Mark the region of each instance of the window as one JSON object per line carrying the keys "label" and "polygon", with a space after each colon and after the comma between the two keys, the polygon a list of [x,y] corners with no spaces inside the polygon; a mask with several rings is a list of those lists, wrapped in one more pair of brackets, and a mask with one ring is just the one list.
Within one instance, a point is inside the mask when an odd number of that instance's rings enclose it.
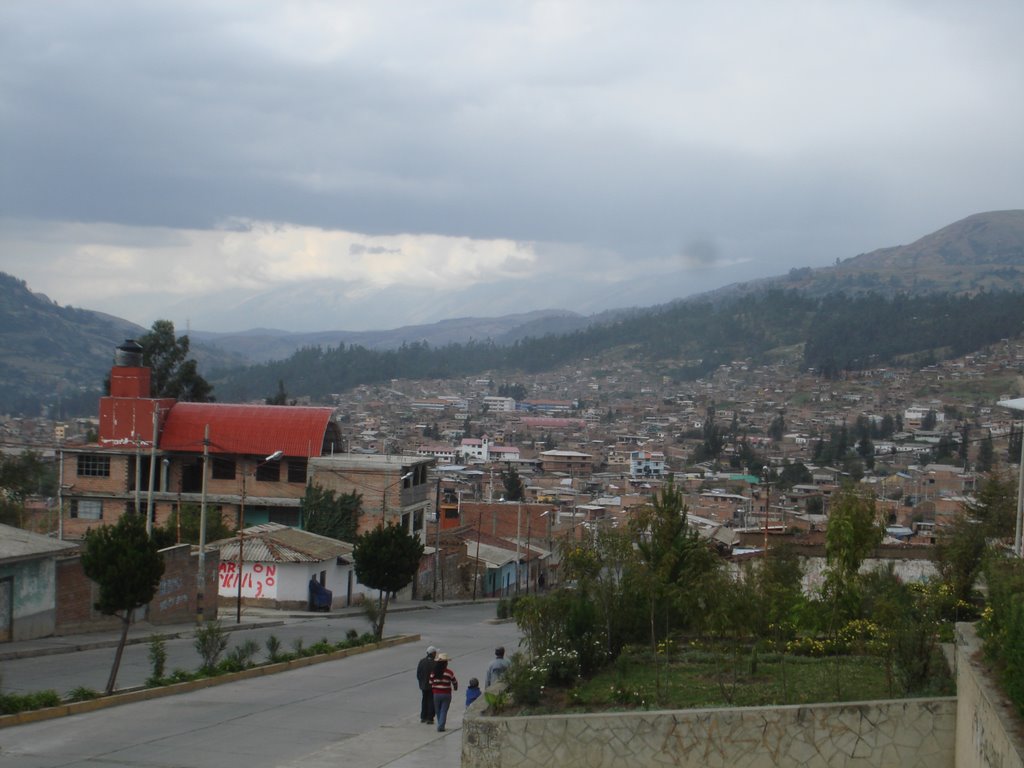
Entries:
{"label": "window", "polygon": [[77,459],[77,475],[81,477],[110,477],[110,457],[101,455],[89,454],[80,454]]}
{"label": "window", "polygon": [[295,527],[300,524],[300,510],[296,508],[270,508],[268,511],[268,521],[283,524],[288,526]]}
{"label": "window", "polygon": [[234,460],[218,457],[213,457],[212,462],[211,473],[212,479],[225,480],[230,480],[235,479],[236,465]]}
{"label": "window", "polygon": [[256,481],[265,481],[276,482],[280,481],[280,461],[272,461],[258,464],[256,468]]}
{"label": "window", "polygon": [[305,484],[307,475],[307,460],[303,459],[289,459],[288,463],[287,478],[287,482],[292,483],[300,483]]}
{"label": "window", "polygon": [[102,502],[98,500],[84,500],[72,499],[71,504],[70,517],[79,519],[102,520]]}

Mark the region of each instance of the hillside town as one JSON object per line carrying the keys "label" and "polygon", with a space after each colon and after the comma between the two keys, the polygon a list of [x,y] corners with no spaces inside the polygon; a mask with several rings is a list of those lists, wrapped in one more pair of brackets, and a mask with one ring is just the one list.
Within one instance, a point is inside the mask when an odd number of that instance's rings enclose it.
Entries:
{"label": "hillside town", "polygon": [[[887,534],[884,545],[905,557],[925,559],[938,530],[964,507],[989,471],[1011,473],[1014,414],[996,403],[1019,392],[1024,343],[1016,339],[960,359],[913,370],[881,369],[829,381],[785,361],[761,366],[738,360],[695,382],[669,381],[623,359],[505,381],[484,375],[465,380],[399,381],[339,394],[327,405],[299,401],[296,405],[189,403],[150,398],[148,375],[133,341],[121,346],[111,374],[111,395],[100,400],[98,418],[68,423],[5,417],[2,448],[7,455],[30,450],[55,463],[60,479],[56,495],[29,499],[24,527],[64,542],[77,542],[92,525],[114,522],[127,511],[145,512],[152,525],[162,525],[186,504],[214,506],[238,536],[211,543],[221,604],[306,605],[311,577],[348,604],[361,598],[346,546],[326,545],[311,533],[302,539],[302,499],[308,485],[361,497],[360,533],[383,521],[400,525],[427,545],[411,598],[494,597],[558,584],[559,541],[584,541],[604,528],[620,528],[668,482],[684,490],[689,521],[726,557],[745,558],[785,541],[820,553],[832,494],[851,480],[872,493]],[[187,589],[174,600],[181,613],[196,609]],[[271,560],[290,536],[291,562]],[[266,584],[267,568],[280,575]]]}

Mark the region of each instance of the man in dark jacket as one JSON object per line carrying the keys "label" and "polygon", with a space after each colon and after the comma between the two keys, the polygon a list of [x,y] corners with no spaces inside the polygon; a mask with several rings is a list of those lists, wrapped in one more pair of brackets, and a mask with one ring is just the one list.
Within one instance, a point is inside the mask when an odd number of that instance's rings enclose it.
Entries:
{"label": "man in dark jacket", "polygon": [[419,661],[416,674],[419,688],[421,692],[421,706],[420,719],[421,723],[433,724],[435,715],[434,710],[433,695],[429,679],[430,674],[434,668],[437,649],[431,645],[427,650],[425,657]]}

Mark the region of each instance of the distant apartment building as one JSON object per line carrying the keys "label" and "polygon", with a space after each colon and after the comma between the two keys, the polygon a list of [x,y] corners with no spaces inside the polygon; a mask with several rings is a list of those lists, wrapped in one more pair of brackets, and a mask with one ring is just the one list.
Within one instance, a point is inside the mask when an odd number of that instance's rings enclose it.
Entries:
{"label": "distant apartment building", "polygon": [[457,449],[457,454],[462,460],[474,463],[507,462],[520,460],[520,451],[518,447],[498,445],[492,442],[487,434],[480,438],[463,438]]}
{"label": "distant apartment building", "polygon": [[311,483],[339,494],[355,492],[362,496],[362,512],[357,531],[362,534],[380,524],[398,524],[409,533],[419,536],[424,535],[427,514],[432,508],[434,484],[428,484],[428,469],[435,464],[435,459],[423,456],[393,455],[338,454],[311,458],[309,464]]}
{"label": "distant apartment building", "polygon": [[661,478],[665,473],[666,469],[664,453],[639,450],[635,450],[630,453],[629,465],[631,478]]}
{"label": "distant apartment building", "polygon": [[586,453],[562,450],[543,451],[539,455],[542,471],[546,473],[562,473],[573,476],[590,475],[593,471],[593,456]]}
{"label": "distant apartment building", "polygon": [[568,413],[574,411],[578,406],[577,402],[573,401],[546,399],[533,399],[523,401],[521,406],[530,411],[549,414],[562,413]]}
{"label": "distant apartment building", "polygon": [[491,413],[498,413],[515,412],[517,404],[515,399],[510,397],[492,396],[485,396],[482,402],[484,407]]}
{"label": "distant apartment building", "polygon": [[451,404],[449,401],[437,398],[425,398],[414,400],[410,403],[410,407],[417,410],[438,411],[445,411]]}
{"label": "distant apartment building", "polygon": [[432,445],[423,445],[416,449],[416,455],[424,457],[433,457],[440,464],[453,464],[457,462],[459,458],[458,451],[454,446],[443,444],[434,444]]}
{"label": "distant apartment building", "polygon": [[940,408],[936,408],[914,405],[904,410],[903,417],[904,427],[908,429],[918,429],[920,428],[930,412],[934,415],[936,423],[941,423],[945,421],[945,415]]}

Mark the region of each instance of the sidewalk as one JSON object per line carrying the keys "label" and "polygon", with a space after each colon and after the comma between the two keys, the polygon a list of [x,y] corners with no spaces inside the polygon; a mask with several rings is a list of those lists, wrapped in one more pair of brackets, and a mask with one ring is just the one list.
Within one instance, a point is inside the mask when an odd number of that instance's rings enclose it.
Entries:
{"label": "sidewalk", "polygon": [[[0,643],[0,662],[11,660],[77,652],[117,646],[121,632],[120,628],[99,631]],[[285,625],[288,620],[302,620],[356,617],[364,615],[361,607],[341,608],[327,612],[289,611],[255,607],[242,610],[241,623],[235,623],[235,611],[222,611],[219,619],[225,631],[232,632]],[[167,638],[190,638],[195,634],[196,622],[161,625],[154,625],[145,620],[133,623],[129,629],[127,645],[149,642],[154,635],[162,635]],[[388,610],[388,614],[420,610],[431,610],[461,603],[456,602],[448,603],[405,602],[393,603]]]}

